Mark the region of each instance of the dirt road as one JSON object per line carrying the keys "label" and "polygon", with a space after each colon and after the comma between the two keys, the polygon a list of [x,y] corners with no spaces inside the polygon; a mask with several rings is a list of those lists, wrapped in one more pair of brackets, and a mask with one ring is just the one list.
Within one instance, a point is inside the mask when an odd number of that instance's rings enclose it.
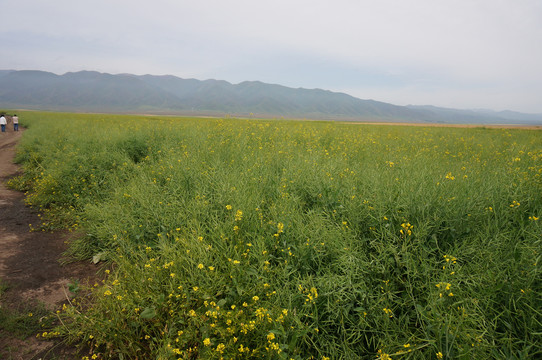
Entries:
{"label": "dirt road", "polygon": [[[6,182],[21,170],[13,162],[16,146],[24,131],[15,132],[9,124],[5,133],[0,133],[0,287],[5,290],[0,291],[0,310],[10,313],[20,311],[22,307],[42,303],[49,309],[54,310],[60,306],[68,294],[67,285],[74,280],[83,281],[95,277],[97,268],[89,262],[78,262],[61,265],[59,261],[66,248],[70,233],[61,231],[53,232],[30,231],[29,223],[35,226],[40,223],[38,214],[24,205],[24,193],[7,189]],[[22,340],[3,330],[0,325],[0,359],[25,359],[69,358],[70,350],[51,341],[38,340],[34,334],[26,339]]]}

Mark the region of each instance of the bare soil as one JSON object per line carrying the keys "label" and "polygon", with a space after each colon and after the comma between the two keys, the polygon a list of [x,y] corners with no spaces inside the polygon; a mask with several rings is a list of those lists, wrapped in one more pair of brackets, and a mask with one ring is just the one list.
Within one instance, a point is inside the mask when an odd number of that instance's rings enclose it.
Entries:
{"label": "bare soil", "polygon": [[[18,311],[23,306],[34,306],[41,304],[51,311],[59,308],[69,295],[68,284],[76,280],[82,283],[94,282],[98,268],[90,262],[66,262],[64,255],[70,238],[73,234],[66,231],[45,232],[39,231],[30,231],[30,223],[34,227],[41,222],[37,213],[24,204],[24,194],[7,188],[6,183],[10,178],[16,176],[21,169],[13,162],[16,146],[24,130],[22,127],[17,133],[8,125],[5,133],[0,133],[0,284],[5,290],[0,292],[0,307],[9,311]],[[53,340],[40,340],[34,335],[22,340],[0,328],[0,359],[24,360],[29,359],[76,359],[75,349]]]}

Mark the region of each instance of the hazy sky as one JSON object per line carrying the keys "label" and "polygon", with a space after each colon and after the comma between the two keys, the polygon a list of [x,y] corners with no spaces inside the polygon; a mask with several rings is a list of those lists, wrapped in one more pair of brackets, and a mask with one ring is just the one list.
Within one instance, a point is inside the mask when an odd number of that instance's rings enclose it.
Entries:
{"label": "hazy sky", "polygon": [[91,70],[110,73],[169,74],[184,78],[219,79],[237,83],[247,80],[258,80],[292,87],[317,88],[343,92],[364,99],[373,99],[400,105],[425,104],[458,108],[484,108],[542,113],[542,0],[326,0],[156,0],[145,2],[122,0],[0,0],[0,13],[3,20],[0,29],[0,69],[43,70],[61,74],[72,71]]}

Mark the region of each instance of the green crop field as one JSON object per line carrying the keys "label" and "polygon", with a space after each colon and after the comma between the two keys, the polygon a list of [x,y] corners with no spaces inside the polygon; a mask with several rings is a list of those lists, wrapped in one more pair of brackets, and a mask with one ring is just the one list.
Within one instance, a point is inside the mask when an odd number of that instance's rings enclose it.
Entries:
{"label": "green crop field", "polygon": [[32,224],[35,231],[63,228],[76,232],[69,254],[107,264],[104,282],[81,292],[57,314],[59,325],[45,334],[92,346],[89,358],[145,359],[488,359],[532,359],[542,357],[542,135],[539,130],[394,126],[327,122],[157,117],[26,112],[20,118],[27,128],[16,155],[25,173],[10,181],[11,186],[27,191],[27,203],[42,212],[43,224]]}

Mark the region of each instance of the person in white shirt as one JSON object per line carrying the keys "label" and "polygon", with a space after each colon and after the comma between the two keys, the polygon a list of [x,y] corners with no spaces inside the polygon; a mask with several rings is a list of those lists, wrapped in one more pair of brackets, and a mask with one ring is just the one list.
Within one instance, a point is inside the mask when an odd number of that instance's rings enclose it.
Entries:
{"label": "person in white shirt", "polygon": [[12,118],[13,125],[14,127],[14,131],[19,131],[18,126],[18,117],[15,113]]}
{"label": "person in white shirt", "polygon": [[1,132],[5,132],[7,123],[6,118],[5,119],[4,114],[1,114],[0,119]]}

